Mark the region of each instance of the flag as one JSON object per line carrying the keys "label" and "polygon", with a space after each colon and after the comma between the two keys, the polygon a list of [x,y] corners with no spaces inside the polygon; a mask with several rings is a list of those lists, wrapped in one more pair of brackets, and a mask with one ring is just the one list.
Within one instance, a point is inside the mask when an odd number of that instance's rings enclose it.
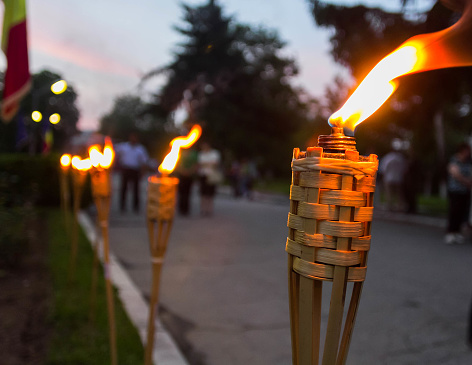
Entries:
{"label": "flag", "polygon": [[4,0],[4,12],[3,29],[1,47],[6,56],[7,64],[5,75],[3,96],[1,106],[1,115],[3,120],[7,122],[11,120],[15,115],[18,109],[22,97],[27,94],[31,86],[31,78],[29,68],[27,42],[26,11],[26,5],[25,0]]}

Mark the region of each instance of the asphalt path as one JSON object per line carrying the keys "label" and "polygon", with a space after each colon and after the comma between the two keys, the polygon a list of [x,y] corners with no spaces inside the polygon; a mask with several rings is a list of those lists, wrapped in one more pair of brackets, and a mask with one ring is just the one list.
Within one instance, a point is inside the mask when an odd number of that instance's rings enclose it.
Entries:
{"label": "asphalt path", "polygon": [[[287,232],[286,222],[289,206],[282,200],[235,200],[228,196],[217,196],[214,217],[199,217],[198,212],[198,196],[194,194],[192,215],[188,217],[176,217],[169,243],[162,276],[160,295],[160,317],[192,365],[287,365],[291,363],[285,243]],[[395,364],[461,365],[472,364],[472,352],[466,344],[466,334],[472,291],[471,275],[472,244],[449,246],[443,244],[443,231],[442,227],[393,222],[384,214],[382,219],[374,220],[367,275],[347,364]],[[149,297],[151,276],[149,249],[144,214],[120,214],[114,200],[110,223],[110,240],[113,252],[147,299]],[[325,284],[323,319],[326,324],[331,284]]]}

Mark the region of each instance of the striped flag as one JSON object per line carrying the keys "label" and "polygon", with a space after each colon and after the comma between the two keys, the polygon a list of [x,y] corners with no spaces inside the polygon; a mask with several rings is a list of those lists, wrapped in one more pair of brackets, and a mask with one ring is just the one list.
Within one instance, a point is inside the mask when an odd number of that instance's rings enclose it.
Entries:
{"label": "striped flag", "polygon": [[29,70],[27,39],[26,14],[26,5],[25,0],[3,0],[4,4],[4,14],[3,29],[1,47],[6,56],[7,64],[7,68],[5,74],[3,96],[1,106],[1,116],[4,122],[10,121],[15,115],[18,109],[22,97],[26,95],[30,89],[31,85],[31,78]]}

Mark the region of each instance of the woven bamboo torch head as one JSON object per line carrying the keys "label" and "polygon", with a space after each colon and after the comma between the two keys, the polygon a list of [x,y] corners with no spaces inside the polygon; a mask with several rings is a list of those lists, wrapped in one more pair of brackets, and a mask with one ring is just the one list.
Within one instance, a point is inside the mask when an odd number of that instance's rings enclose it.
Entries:
{"label": "woven bamboo torch head", "polygon": [[110,169],[113,163],[115,155],[111,141],[108,137],[105,140],[105,145],[102,153],[100,150],[100,146],[94,145],[89,148],[89,156],[93,168],[91,171],[91,177],[92,195],[95,197],[109,197],[111,194],[111,178]]}
{"label": "woven bamboo torch head", "polygon": [[161,177],[155,176],[148,177],[147,214],[148,219],[157,221],[162,220],[172,220],[174,216],[175,211],[177,188],[179,182],[179,178],[165,176]]}

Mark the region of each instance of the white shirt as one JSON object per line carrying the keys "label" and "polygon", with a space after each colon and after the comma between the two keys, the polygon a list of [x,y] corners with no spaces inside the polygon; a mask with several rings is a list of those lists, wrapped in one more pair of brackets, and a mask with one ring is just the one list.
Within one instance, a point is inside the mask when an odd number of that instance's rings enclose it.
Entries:
{"label": "white shirt", "polygon": [[402,183],[406,167],[406,163],[405,159],[401,153],[393,151],[384,156],[384,157],[380,162],[380,171],[383,175],[384,181],[388,183]]}
{"label": "white shirt", "polygon": [[146,165],[148,161],[148,155],[145,149],[142,145],[138,144],[132,144],[128,142],[120,143],[116,146],[116,151],[121,167],[133,169],[139,169]]}
{"label": "white shirt", "polygon": [[202,175],[207,176],[211,175],[214,170],[218,168],[218,164],[220,163],[220,153],[216,150],[211,150],[209,151],[202,151],[198,154],[199,174]]}

